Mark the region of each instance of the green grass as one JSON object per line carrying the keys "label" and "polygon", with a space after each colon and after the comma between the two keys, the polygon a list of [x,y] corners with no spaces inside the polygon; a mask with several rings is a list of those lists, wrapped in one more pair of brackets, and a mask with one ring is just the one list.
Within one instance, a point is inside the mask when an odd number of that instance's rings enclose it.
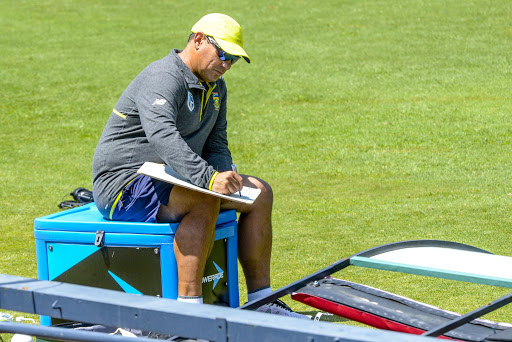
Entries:
{"label": "green grass", "polygon": [[[0,2],[0,171],[2,175],[0,197],[0,273],[37,277],[33,225],[34,218],[58,211],[57,205],[74,187],[91,187],[91,162],[95,146],[111,109],[130,80],[149,63],[167,54],[172,47],[183,48],[191,25],[207,12],[224,12],[236,18],[244,28],[245,46],[254,63],[237,63],[226,76],[229,89],[229,143],[240,172],[257,175],[270,182],[275,192],[273,268],[273,286],[277,288],[356,252],[385,243],[409,239],[441,239],[471,244],[498,254],[510,255],[512,187],[510,183],[512,130],[510,125],[512,76],[512,4],[507,1],[376,0],[366,1],[281,1],[197,2],[192,6],[185,2],[89,1],[42,1]],[[506,292],[506,290],[361,269],[342,272],[339,276],[384,288],[463,313]],[[497,320],[510,321],[510,308],[487,316]],[[311,310],[290,301],[295,308],[304,311]]]}

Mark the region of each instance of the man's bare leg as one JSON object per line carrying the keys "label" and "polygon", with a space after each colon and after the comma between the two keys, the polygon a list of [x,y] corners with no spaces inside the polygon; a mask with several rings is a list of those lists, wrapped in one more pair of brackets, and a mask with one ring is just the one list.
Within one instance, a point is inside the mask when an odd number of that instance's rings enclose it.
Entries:
{"label": "man's bare leg", "polygon": [[239,259],[245,275],[248,291],[252,291],[263,287],[270,286],[270,266],[272,243],[272,227],[271,218],[273,199],[273,194],[270,185],[260,179],[250,176],[242,175],[245,186],[261,189],[261,193],[253,204],[249,205],[235,202],[223,201],[221,207],[223,209],[236,209],[240,214],[238,225],[238,249]]}
{"label": "man's bare leg", "polygon": [[210,253],[213,246],[215,233],[215,227],[220,208],[220,199],[216,197],[204,194],[176,186],[174,186],[171,192],[167,206],[161,206],[158,212],[157,217],[158,222],[176,222],[181,221],[174,237],[174,249],[178,270],[178,296],[202,296],[202,278],[206,261]]}

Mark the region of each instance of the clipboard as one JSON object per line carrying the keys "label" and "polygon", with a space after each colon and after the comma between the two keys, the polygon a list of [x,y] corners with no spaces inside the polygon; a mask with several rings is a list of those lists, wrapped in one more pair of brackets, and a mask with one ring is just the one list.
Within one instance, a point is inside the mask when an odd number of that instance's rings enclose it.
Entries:
{"label": "clipboard", "polygon": [[186,180],[175,172],[172,168],[164,164],[160,164],[151,162],[145,162],[136,173],[147,175],[152,178],[193,190],[232,201],[248,204],[252,204],[261,193],[260,189],[253,188],[244,186],[240,195],[238,192],[231,195],[224,195],[195,185]]}

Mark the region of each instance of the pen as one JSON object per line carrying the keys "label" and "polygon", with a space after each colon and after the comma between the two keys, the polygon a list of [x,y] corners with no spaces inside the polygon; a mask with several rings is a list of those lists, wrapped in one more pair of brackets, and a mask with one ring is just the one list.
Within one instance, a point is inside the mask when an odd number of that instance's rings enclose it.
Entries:
{"label": "pen", "polygon": [[[233,172],[238,173],[237,170],[236,164],[232,164],[231,167],[232,167],[232,171],[235,171]],[[241,192],[239,189],[239,195],[241,198]]]}

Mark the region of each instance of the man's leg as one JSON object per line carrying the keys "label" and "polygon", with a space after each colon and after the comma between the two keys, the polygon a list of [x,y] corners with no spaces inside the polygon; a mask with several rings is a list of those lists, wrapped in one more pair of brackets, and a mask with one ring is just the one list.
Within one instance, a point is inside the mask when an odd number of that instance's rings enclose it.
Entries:
{"label": "man's leg", "polygon": [[261,193],[252,205],[228,201],[222,201],[221,209],[236,209],[240,214],[238,225],[238,249],[239,259],[245,275],[248,291],[252,291],[270,286],[270,266],[272,243],[272,227],[271,218],[273,199],[273,194],[270,185],[260,179],[250,176],[242,175],[245,186],[261,189]]}
{"label": "man's leg", "polygon": [[[236,209],[240,214],[238,226],[238,243],[239,259],[245,274],[247,286],[249,294],[249,300],[257,299],[267,295],[271,292],[270,283],[270,266],[272,243],[272,226],[271,219],[273,200],[273,195],[271,187],[264,181],[254,177],[242,175],[244,182],[244,186],[259,188],[261,193],[253,204],[249,205],[232,202],[223,201],[221,205],[221,209]],[[284,302],[278,300],[264,305],[257,309],[257,311],[305,319],[311,319],[304,315],[293,312]]]}
{"label": "man's leg", "polygon": [[176,186],[174,186],[170,194],[168,205],[160,207],[157,216],[158,222],[174,222],[181,221],[175,235],[174,242],[174,249],[178,270],[178,296],[202,296],[202,278],[206,261],[210,253],[213,246],[215,233],[215,228],[220,208],[220,199],[216,197],[204,194]]}

